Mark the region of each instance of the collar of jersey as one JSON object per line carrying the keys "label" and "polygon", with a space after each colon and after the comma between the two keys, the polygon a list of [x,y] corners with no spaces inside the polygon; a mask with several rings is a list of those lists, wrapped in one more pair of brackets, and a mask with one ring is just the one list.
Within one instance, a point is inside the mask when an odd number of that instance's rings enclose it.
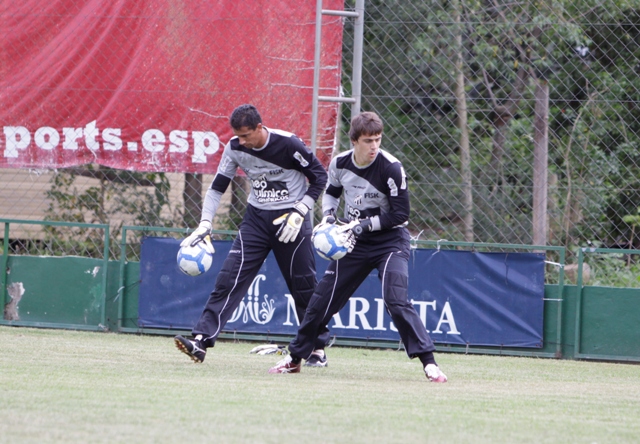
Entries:
{"label": "collar of jersey", "polygon": [[371,166],[377,159],[377,158],[380,154],[380,149],[376,155],[376,157],[368,164],[364,166],[361,166],[356,163],[355,158],[355,150],[352,150],[351,157],[352,164],[357,168],[360,169],[365,169]]}
{"label": "collar of jersey", "polygon": [[265,143],[262,147],[258,148],[252,148],[253,151],[260,151],[264,149],[268,146],[270,140],[271,132],[267,127],[263,125],[263,128],[267,130],[268,135]]}

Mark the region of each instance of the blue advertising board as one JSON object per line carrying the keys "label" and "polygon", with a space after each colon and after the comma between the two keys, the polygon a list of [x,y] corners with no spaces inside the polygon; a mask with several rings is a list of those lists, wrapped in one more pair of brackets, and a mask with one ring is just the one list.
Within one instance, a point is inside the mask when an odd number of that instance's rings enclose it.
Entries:
{"label": "blue advertising board", "polygon": [[[494,253],[429,249],[415,249],[409,263],[409,297],[434,342],[445,344],[541,348],[543,343],[544,253]],[[195,325],[214,286],[216,276],[231,246],[231,241],[216,241],[213,265],[209,271],[197,277],[188,276],[180,272],[175,261],[180,242],[172,238],[148,237],[143,239],[140,266],[139,316],[138,325],[145,328],[190,329]],[[293,305],[293,300],[273,256],[269,254],[242,301],[223,330],[229,332],[295,335],[299,323]],[[399,336],[384,306],[379,279],[375,269],[329,324],[332,336],[342,339],[355,339],[399,341]],[[316,261],[319,280],[324,273],[328,262],[317,256]]]}

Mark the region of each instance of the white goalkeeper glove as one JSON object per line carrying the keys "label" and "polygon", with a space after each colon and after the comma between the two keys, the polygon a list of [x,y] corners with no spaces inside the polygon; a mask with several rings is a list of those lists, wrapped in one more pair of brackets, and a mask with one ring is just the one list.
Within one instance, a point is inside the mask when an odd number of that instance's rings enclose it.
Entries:
{"label": "white goalkeeper glove", "polygon": [[299,233],[305,217],[309,210],[309,208],[302,202],[296,202],[293,206],[291,211],[282,215],[273,221],[273,225],[281,225],[276,234],[278,240],[284,243],[293,242],[297,237]]}
{"label": "white goalkeeper glove", "polygon": [[[212,226],[210,221],[201,221],[197,229],[183,240],[180,244],[181,247],[189,246],[193,246],[202,241],[204,241],[207,236],[210,236]],[[211,245],[211,249],[213,250],[213,245]]]}
{"label": "white goalkeeper glove", "polygon": [[352,252],[355,246],[357,239],[362,233],[367,232],[371,232],[373,227],[371,219],[367,218],[360,220],[356,220],[340,226],[339,231],[345,235],[344,245],[347,249],[348,253]]}
{"label": "white goalkeeper glove", "polygon": [[323,213],[323,217],[321,221],[321,224],[326,224],[326,223],[330,224],[334,224],[335,223],[337,218],[336,217],[335,210],[333,209],[329,209],[331,210],[328,210]]}
{"label": "white goalkeeper glove", "polygon": [[354,221],[346,224],[340,223],[338,225],[338,231],[341,235],[341,244],[347,248],[347,253],[351,253],[356,245],[356,237],[353,231],[353,227],[357,225],[359,221]]}

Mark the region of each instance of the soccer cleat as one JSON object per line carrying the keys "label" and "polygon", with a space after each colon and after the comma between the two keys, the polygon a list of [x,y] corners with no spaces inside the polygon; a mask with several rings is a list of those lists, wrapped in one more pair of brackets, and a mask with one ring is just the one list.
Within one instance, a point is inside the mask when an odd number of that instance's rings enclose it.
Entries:
{"label": "soccer cleat", "polygon": [[280,361],[273,367],[269,369],[268,373],[273,374],[299,373],[301,366],[300,362],[296,363],[298,364],[293,363],[291,355],[287,355],[285,358]]}
{"label": "soccer cleat", "polygon": [[447,378],[445,374],[441,371],[437,365],[433,364],[427,364],[424,369],[426,376],[430,382],[443,383],[447,383]]}
{"label": "soccer cleat", "polygon": [[327,367],[328,365],[327,359],[324,350],[318,349],[313,352],[306,361],[304,365],[312,367]]}
{"label": "soccer cleat", "polygon": [[187,339],[180,335],[174,336],[174,341],[177,348],[182,352],[188,355],[193,361],[197,363],[201,363],[204,361],[206,353],[206,348],[202,347],[200,341],[194,341]]}

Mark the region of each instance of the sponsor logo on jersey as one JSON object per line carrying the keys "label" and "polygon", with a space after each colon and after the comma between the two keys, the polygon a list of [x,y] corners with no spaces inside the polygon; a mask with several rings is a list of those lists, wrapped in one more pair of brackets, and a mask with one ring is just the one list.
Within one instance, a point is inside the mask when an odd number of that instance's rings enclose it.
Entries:
{"label": "sponsor logo on jersey", "polygon": [[374,193],[365,193],[364,196],[365,199],[376,199],[380,197],[378,192]]}
{"label": "sponsor logo on jersey", "polygon": [[299,162],[302,167],[306,167],[310,164],[309,163],[306,159],[305,160],[301,153],[296,151],[294,154],[294,158]]}
{"label": "sponsor logo on jersey", "polygon": [[359,209],[349,206],[347,210],[347,213],[350,220],[354,220],[359,218],[361,214]]}
{"label": "sponsor logo on jersey", "polygon": [[277,181],[268,181],[265,174],[264,174],[251,181],[254,195],[257,201],[261,203],[277,202],[289,200],[289,191],[285,182]]}
{"label": "sponsor logo on jersey", "polygon": [[279,175],[284,173],[284,169],[280,168],[282,169],[271,170],[267,173],[270,175]]}

